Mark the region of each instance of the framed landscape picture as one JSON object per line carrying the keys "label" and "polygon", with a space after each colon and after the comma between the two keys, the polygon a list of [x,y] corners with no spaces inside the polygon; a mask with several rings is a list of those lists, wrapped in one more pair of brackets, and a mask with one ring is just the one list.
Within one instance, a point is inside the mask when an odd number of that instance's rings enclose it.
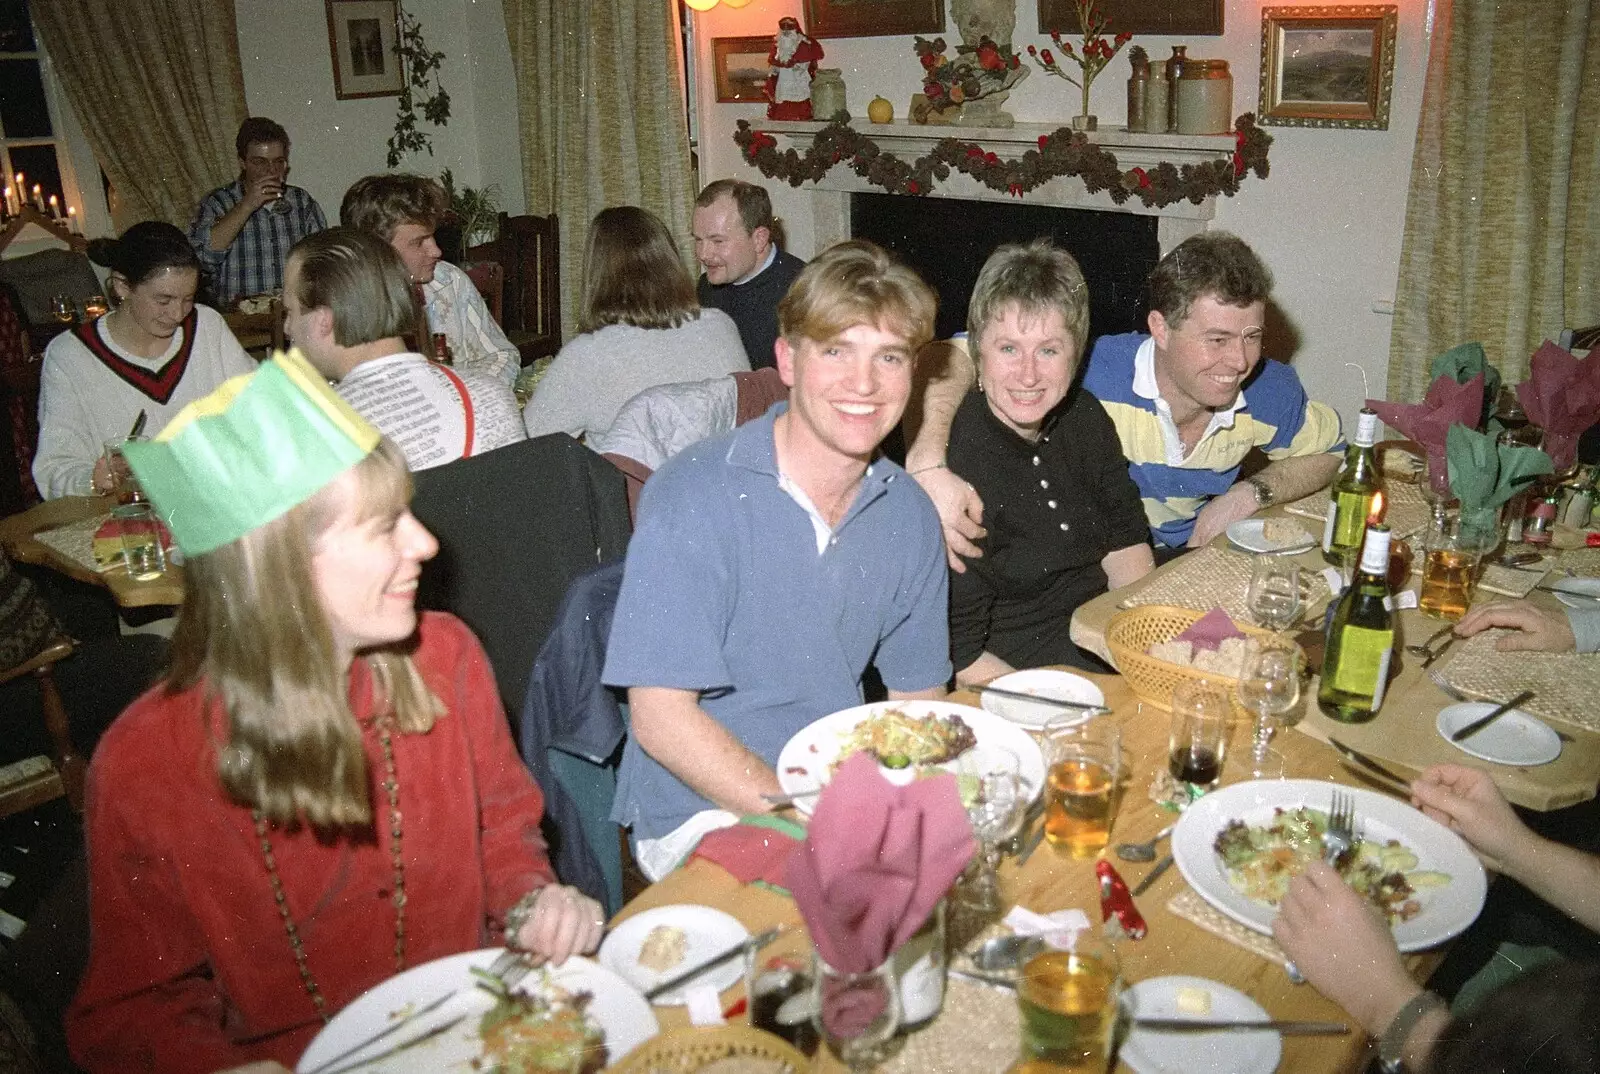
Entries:
{"label": "framed landscape picture", "polygon": [[750,102],[765,102],[764,87],[769,73],[768,59],[775,44],[775,36],[754,37],[719,37],[712,40],[716,98],[719,103]]}
{"label": "framed landscape picture", "polygon": [[[1098,6],[1107,18],[1108,36],[1125,31],[1136,34],[1207,36],[1223,34],[1223,0],[1099,0]],[[1059,31],[1065,38],[1081,34],[1075,0],[1038,0],[1039,33]],[[1153,59],[1166,59],[1152,55]]]}
{"label": "framed landscape picture", "polygon": [[340,100],[398,95],[402,89],[404,74],[397,46],[398,0],[325,0],[336,96]]}
{"label": "framed landscape picture", "polygon": [[1259,122],[1276,125],[1383,130],[1388,129],[1397,24],[1397,6],[1363,6],[1263,7]]}
{"label": "framed landscape picture", "polygon": [[806,33],[815,38],[831,38],[925,34],[942,34],[945,30],[944,0],[804,0]]}

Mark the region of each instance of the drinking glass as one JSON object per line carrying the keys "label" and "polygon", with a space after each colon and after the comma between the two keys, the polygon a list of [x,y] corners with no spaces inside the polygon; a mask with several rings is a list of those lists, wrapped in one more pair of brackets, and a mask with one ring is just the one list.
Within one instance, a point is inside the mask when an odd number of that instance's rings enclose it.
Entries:
{"label": "drinking glass", "polygon": [[807,1002],[803,1010],[793,1017],[784,1011],[786,1020],[780,1021],[779,1014],[786,1002],[803,993],[815,993],[811,978],[802,969],[781,963],[759,964],[756,953],[751,952],[746,961],[746,982],[749,1025],[786,1040],[808,1056],[815,1054],[819,1041],[812,1014],[813,1002]]}
{"label": "drinking glass", "polygon": [[1053,935],[1052,948],[1034,957],[1022,968],[1017,984],[1021,1029],[1021,1055],[1008,1074],[1105,1074],[1115,1053],[1115,1041],[1123,1027],[1120,966],[1113,946],[1098,929],[1078,930],[1066,944]]}
{"label": "drinking glass", "polygon": [[1014,834],[1028,804],[1027,789],[1019,773],[1020,762],[1011,758],[997,764],[991,759],[982,772],[958,771],[958,784],[979,849],[960,881],[956,891],[956,900],[965,908],[982,917],[997,917],[1004,911],[996,869],[1000,855],[999,844]]}
{"label": "drinking glass", "polygon": [[72,324],[76,319],[75,307],[70,297],[64,294],[56,294],[50,300],[50,311],[53,319],[64,324]]}
{"label": "drinking glass", "polygon": [[124,560],[129,577],[138,581],[150,581],[161,577],[166,572],[166,561],[161,538],[161,527],[151,505],[147,503],[121,505],[113,509],[111,518],[118,523]]}
{"label": "drinking glass", "polygon": [[1299,706],[1301,685],[1301,653],[1299,647],[1286,638],[1253,638],[1248,647],[1237,687],[1240,704],[1255,715],[1251,755],[1253,762],[1264,765],[1271,739],[1289,712]]}
{"label": "drinking glass", "polygon": [[102,316],[108,311],[108,304],[106,298],[98,293],[85,298],[84,309],[85,316],[92,319]]}
{"label": "drinking glass", "polygon": [[1049,767],[1046,788],[1045,835],[1051,845],[1066,850],[1072,858],[1094,858],[1107,844],[1113,819],[1114,799],[1120,768],[1120,730],[1114,716],[1101,715],[1049,734],[1044,744]]}
{"label": "drinking glass", "polygon": [[1231,701],[1222,688],[1197,680],[1183,680],[1174,688],[1171,710],[1171,726],[1169,738],[1169,770],[1175,779],[1208,789],[1215,787],[1226,759],[1228,733],[1232,715]]}
{"label": "drinking glass", "polygon": [[124,446],[132,440],[145,440],[143,436],[136,438],[118,437],[105,440],[103,444],[103,456],[114,483],[110,492],[119,504],[128,504],[144,502],[144,497],[137,479],[129,467],[123,453]]}
{"label": "drinking glass", "polygon": [[1481,560],[1499,541],[1499,517],[1494,511],[1473,513],[1462,510],[1437,509],[1428,527],[1418,607],[1428,617],[1454,622],[1464,616],[1474,597]]}
{"label": "drinking glass", "polygon": [[875,969],[862,973],[851,973],[835,970],[813,952],[816,1002],[813,1018],[817,1031],[834,1055],[853,1072],[869,1071],[883,1059],[885,1046],[893,1037],[900,1023],[899,991],[891,958]]}
{"label": "drinking glass", "polygon": [[1248,593],[1249,611],[1257,625],[1276,632],[1285,631],[1295,623],[1301,611],[1300,570],[1298,562],[1291,557],[1265,554],[1255,556]]}

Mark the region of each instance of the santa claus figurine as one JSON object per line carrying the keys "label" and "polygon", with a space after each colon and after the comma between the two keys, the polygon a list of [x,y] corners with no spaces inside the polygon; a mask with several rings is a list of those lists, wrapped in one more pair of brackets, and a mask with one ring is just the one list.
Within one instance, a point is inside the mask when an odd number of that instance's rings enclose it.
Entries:
{"label": "santa claus figurine", "polygon": [[769,102],[767,113],[771,120],[811,120],[813,115],[810,97],[812,79],[824,54],[820,45],[801,31],[799,21],[792,16],[780,19],[774,47],[769,56],[770,72],[765,85],[765,92]]}

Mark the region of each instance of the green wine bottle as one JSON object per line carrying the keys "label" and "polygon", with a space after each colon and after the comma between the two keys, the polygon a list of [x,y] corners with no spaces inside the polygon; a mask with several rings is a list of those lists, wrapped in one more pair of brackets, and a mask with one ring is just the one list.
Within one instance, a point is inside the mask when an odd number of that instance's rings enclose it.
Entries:
{"label": "green wine bottle", "polygon": [[1378,416],[1368,408],[1359,413],[1356,433],[1348,447],[1343,466],[1332,487],[1322,544],[1324,559],[1344,569],[1353,565],[1361,547],[1374,497],[1381,484],[1374,447],[1378,426]]}
{"label": "green wine bottle", "polygon": [[1367,528],[1358,569],[1350,586],[1343,593],[1327,626],[1324,663],[1318,697],[1319,706],[1330,718],[1348,723],[1364,723],[1374,718],[1382,704],[1394,646],[1393,616],[1387,605],[1390,532],[1387,526],[1380,524]]}

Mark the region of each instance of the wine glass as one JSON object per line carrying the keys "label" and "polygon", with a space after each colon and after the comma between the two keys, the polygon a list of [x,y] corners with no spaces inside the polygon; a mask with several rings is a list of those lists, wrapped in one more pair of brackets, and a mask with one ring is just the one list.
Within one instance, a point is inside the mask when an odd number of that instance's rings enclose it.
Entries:
{"label": "wine glass", "polygon": [[1027,788],[1020,774],[1020,763],[1012,756],[1008,762],[990,759],[986,770],[977,774],[959,773],[958,783],[979,850],[958,886],[957,899],[965,908],[985,917],[998,917],[1003,910],[996,870],[1000,854],[999,844],[1014,834],[1028,803]]}
{"label": "wine glass", "polygon": [[1298,646],[1283,637],[1251,639],[1236,688],[1240,704],[1255,715],[1252,746],[1252,761],[1257,772],[1265,767],[1270,741],[1287,714],[1299,705],[1301,690],[1301,654]]}
{"label": "wine glass", "polygon": [[72,324],[76,319],[76,310],[72,301],[66,294],[56,294],[50,300],[50,312],[55,321],[65,324]]}
{"label": "wine glass", "polygon": [[853,1072],[869,1071],[884,1058],[884,1047],[893,1037],[900,1024],[899,986],[894,973],[894,960],[889,959],[875,969],[862,973],[850,973],[834,969],[814,952],[814,977],[816,992],[813,1020],[819,1034],[836,1057]]}
{"label": "wine glass", "polygon": [[1298,618],[1301,610],[1300,569],[1298,562],[1292,557],[1264,554],[1255,557],[1247,597],[1250,614],[1258,625],[1275,632],[1286,631]]}

